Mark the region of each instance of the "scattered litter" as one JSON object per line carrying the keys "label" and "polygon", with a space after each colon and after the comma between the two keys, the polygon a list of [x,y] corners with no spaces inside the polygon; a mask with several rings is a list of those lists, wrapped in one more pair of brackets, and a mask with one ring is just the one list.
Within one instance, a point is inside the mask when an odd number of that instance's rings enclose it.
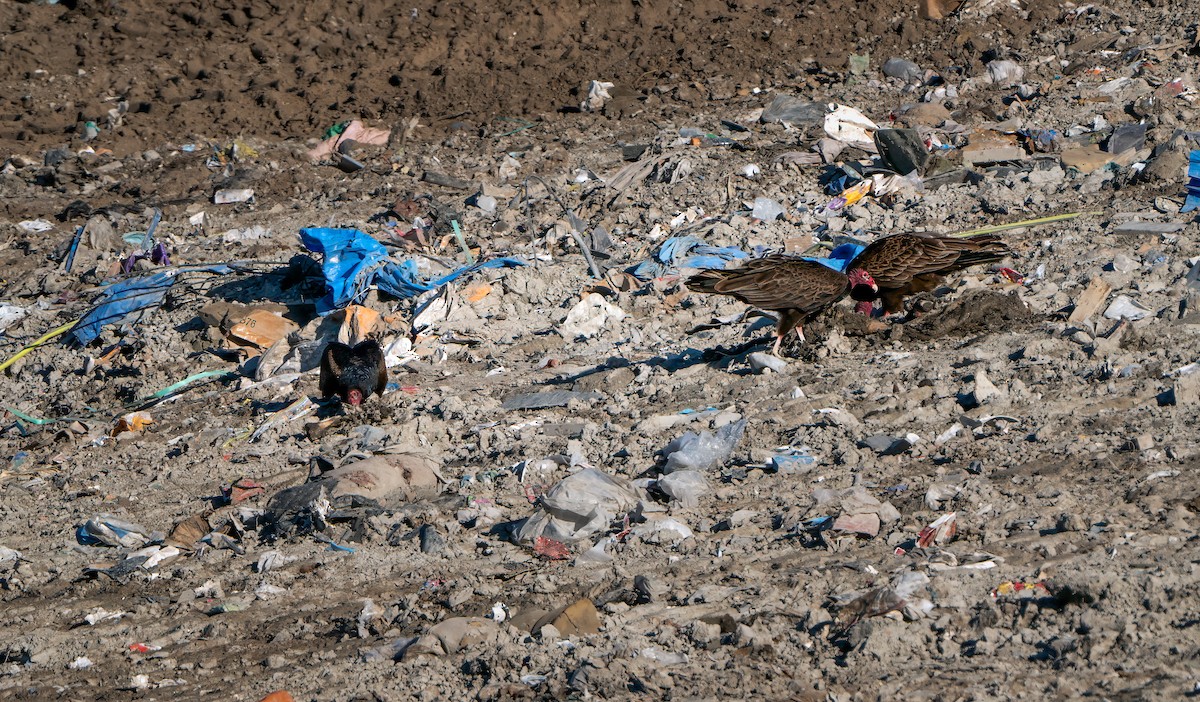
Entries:
{"label": "scattered litter", "polygon": [[253,189],[227,189],[216,191],[213,198],[214,204],[233,204],[253,201],[255,193]]}
{"label": "scattered litter", "polygon": [[76,530],[77,541],[84,545],[98,545],[136,549],[151,543],[162,541],[165,535],[159,532],[152,532],[137,524],[106,515],[102,515],[88,520]]}

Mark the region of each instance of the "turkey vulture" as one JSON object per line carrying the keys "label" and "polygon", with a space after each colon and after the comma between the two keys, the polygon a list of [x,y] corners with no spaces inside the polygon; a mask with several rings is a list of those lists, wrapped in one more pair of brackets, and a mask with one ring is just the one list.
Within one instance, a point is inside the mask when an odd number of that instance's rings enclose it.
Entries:
{"label": "turkey vulture", "polygon": [[387,386],[388,376],[382,349],[375,340],[365,340],[352,347],[338,342],[331,342],[324,350],[321,361],[319,387],[323,399],[336,395],[351,405],[359,405],[372,394],[382,395]]}
{"label": "turkey vulture", "polygon": [[872,243],[848,265],[851,298],[857,301],[859,311],[869,314],[876,299],[880,299],[885,313],[894,313],[901,309],[906,296],[935,289],[945,275],[975,265],[998,261],[1013,253],[998,235],[981,235],[965,238],[913,233],[887,236]]}
{"label": "turkey vulture", "polygon": [[792,328],[796,328],[801,340],[804,340],[802,325],[842,298],[850,288],[849,280],[845,274],[814,261],[783,254],[775,254],[748,261],[739,268],[720,270],[704,270],[690,277],[685,283],[691,291],[727,295],[752,306],[777,312],[779,316],[775,343],[772,352],[777,355],[783,338]]}

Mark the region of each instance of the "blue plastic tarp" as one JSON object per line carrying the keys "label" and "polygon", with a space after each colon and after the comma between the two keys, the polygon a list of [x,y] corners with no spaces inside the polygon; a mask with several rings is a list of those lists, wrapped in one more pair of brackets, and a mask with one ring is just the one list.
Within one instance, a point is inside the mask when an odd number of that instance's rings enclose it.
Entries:
{"label": "blue plastic tarp", "polygon": [[[670,238],[665,241],[652,260],[644,261],[628,271],[639,280],[650,280],[680,268],[723,269],[732,261],[749,258],[755,255],[735,247],[715,247],[705,244],[703,240],[693,235]],[[834,248],[827,257],[802,257],[841,272],[846,272],[848,265],[865,247],[854,243],[844,243]]]}
{"label": "blue plastic tarp", "polygon": [[802,257],[807,260],[811,260],[843,273],[845,273],[849,265],[855,257],[865,249],[864,245],[847,242],[839,245],[832,250],[828,257]]}
{"label": "blue plastic tarp", "polygon": [[747,258],[751,255],[737,247],[715,247],[707,244],[697,236],[689,235],[669,238],[662,245],[651,260],[644,261],[628,271],[639,280],[648,280],[659,277],[679,268],[723,269],[730,261]]}
{"label": "blue plastic tarp", "polygon": [[439,287],[464,275],[486,268],[512,267],[526,265],[524,261],[514,258],[500,258],[483,261],[456,269],[434,280],[423,279],[418,272],[416,262],[411,259],[397,261],[389,258],[384,246],[367,234],[356,229],[306,228],[300,231],[302,243],[309,250],[323,255],[322,270],[325,281],[326,293],[316,304],[317,313],[323,315],[364,299],[371,285],[386,293],[399,298],[408,298]]}
{"label": "blue plastic tarp", "polygon": [[102,328],[108,325],[121,322],[141,311],[161,303],[167,292],[175,283],[180,272],[201,271],[222,274],[232,272],[228,266],[215,265],[211,266],[167,269],[112,284],[102,292],[95,306],[76,323],[67,338],[82,345],[89,344],[99,336]]}
{"label": "blue plastic tarp", "polygon": [[1184,213],[1189,212],[1200,208],[1200,150],[1192,150],[1189,154],[1189,165],[1187,174],[1189,179],[1187,186],[1187,193],[1185,203],[1179,212]]}

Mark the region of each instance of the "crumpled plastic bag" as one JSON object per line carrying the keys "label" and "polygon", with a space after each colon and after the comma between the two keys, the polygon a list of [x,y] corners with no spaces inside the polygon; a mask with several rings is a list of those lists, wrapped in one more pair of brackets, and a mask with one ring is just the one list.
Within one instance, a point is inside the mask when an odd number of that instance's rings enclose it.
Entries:
{"label": "crumpled plastic bag", "polygon": [[138,312],[161,303],[181,272],[188,271],[201,271],[219,274],[227,274],[233,271],[229,266],[219,265],[202,266],[161,270],[148,275],[121,281],[105,288],[94,307],[81,318],[71,330],[69,337],[81,345],[86,345],[98,337],[103,327],[126,320]]}
{"label": "crumpled plastic bag", "polygon": [[689,431],[669,444],[663,452],[666,457],[663,473],[668,474],[681,470],[689,470],[703,472],[722,465],[729,460],[734,449],[743,436],[747,422],[744,418],[718,429],[715,434],[705,431],[698,434]]}
{"label": "crumpled plastic bag", "polygon": [[731,261],[748,258],[750,254],[735,247],[717,247],[709,245],[701,238],[693,235],[671,237],[666,240],[654,255],[653,260],[642,262],[628,271],[635,277],[643,281],[662,276],[679,268],[722,269]]}
{"label": "crumpled plastic bag", "polygon": [[619,321],[626,317],[626,313],[618,307],[609,303],[598,293],[590,293],[570,310],[566,318],[559,328],[559,332],[567,339],[573,339],[580,336],[587,337],[593,336],[606,326],[610,320]]}
{"label": "crumpled plastic bag", "polygon": [[608,91],[614,87],[614,83],[603,81],[592,80],[589,84],[588,93],[584,101],[580,104],[580,109],[585,112],[599,112],[608,101],[611,100],[611,95]]}
{"label": "crumpled plastic bag", "polygon": [[390,130],[366,127],[359,119],[348,122],[344,130],[331,136],[323,141],[316,147],[308,151],[308,155],[311,160],[316,161],[333,154],[343,142],[352,141],[360,144],[375,145],[387,145],[390,134]]}
{"label": "crumpled plastic bag", "polygon": [[160,532],[153,532],[140,525],[108,515],[98,515],[77,528],[76,535],[78,543],[85,545],[101,545],[136,549],[151,543],[162,541],[166,536]]}
{"label": "crumpled plastic bag", "polygon": [[709,485],[703,474],[694,470],[678,470],[664,476],[657,481],[657,487],[682,507],[689,508],[698,506],[699,498],[709,491]]}
{"label": "crumpled plastic bag", "polygon": [[523,523],[516,533],[516,543],[529,544],[540,536],[566,543],[575,543],[604,529],[618,516],[636,509],[640,503],[640,498],[626,481],[609,475],[593,468],[586,468],[565,478],[552,487],[542,498],[537,512]]}

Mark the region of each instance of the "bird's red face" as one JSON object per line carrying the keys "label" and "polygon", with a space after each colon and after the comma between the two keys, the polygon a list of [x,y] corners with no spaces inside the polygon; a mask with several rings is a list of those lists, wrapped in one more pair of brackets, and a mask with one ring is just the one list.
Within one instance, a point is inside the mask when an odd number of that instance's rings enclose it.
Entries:
{"label": "bird's red face", "polygon": [[848,276],[851,286],[856,287],[862,285],[870,287],[874,292],[878,292],[878,287],[874,279],[869,272],[860,268],[856,268],[849,271]]}
{"label": "bird's red face", "polygon": [[356,406],[362,403],[363,399],[363,395],[361,391],[357,389],[350,389],[347,394],[347,402],[352,405]]}

